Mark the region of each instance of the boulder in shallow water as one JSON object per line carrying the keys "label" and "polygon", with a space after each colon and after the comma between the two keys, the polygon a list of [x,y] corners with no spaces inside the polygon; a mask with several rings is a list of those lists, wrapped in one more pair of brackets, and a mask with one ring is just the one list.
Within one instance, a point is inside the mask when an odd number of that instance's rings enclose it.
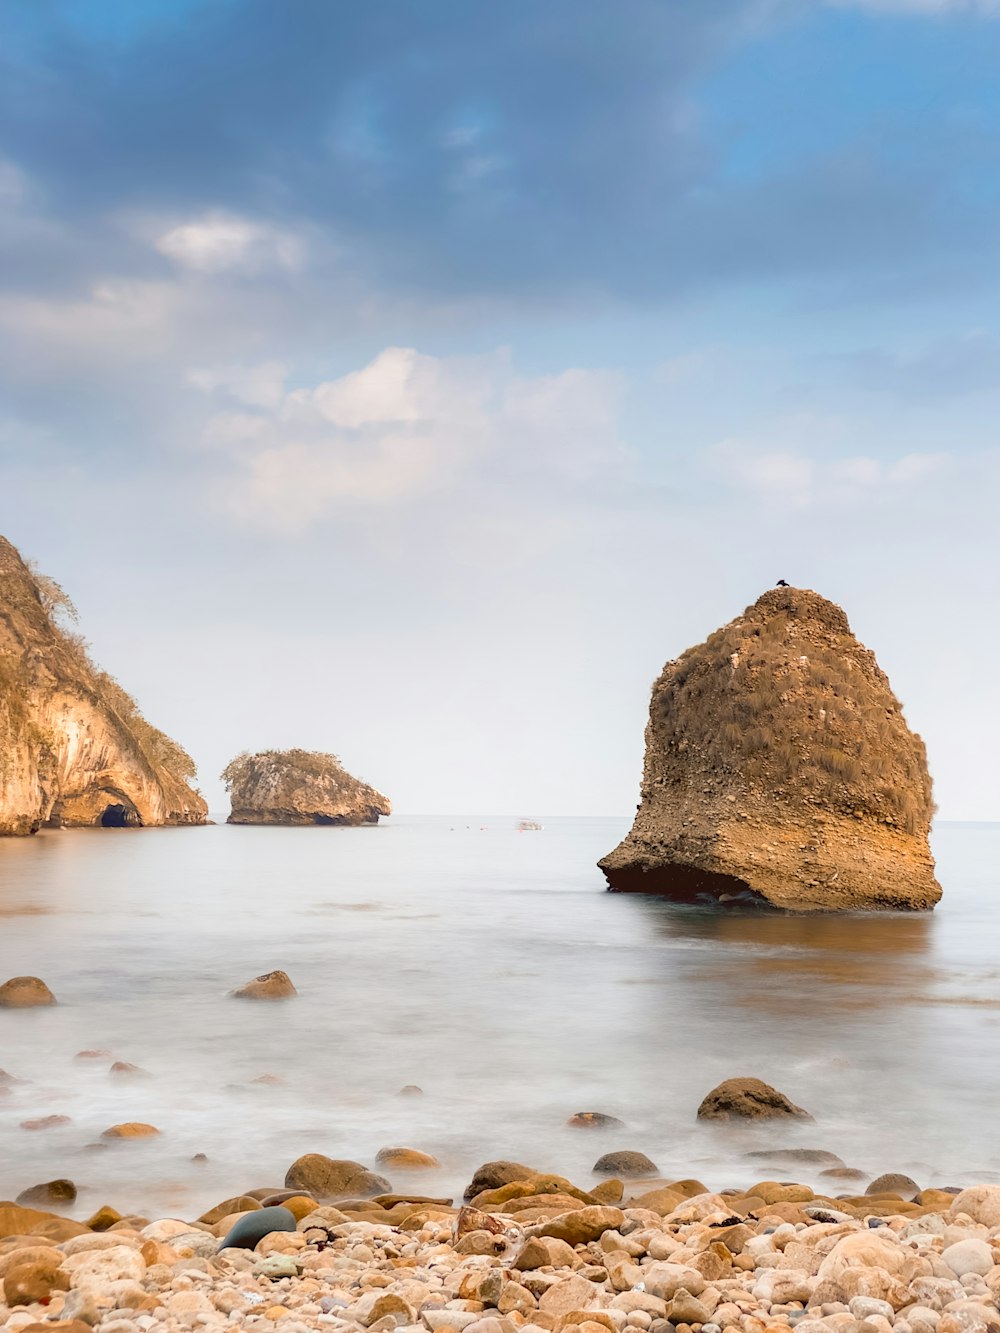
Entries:
{"label": "boulder in shallow water", "polygon": [[256,977],[241,987],[231,992],[232,997],[260,1000],[268,1000],[285,999],[295,997],[298,993],[288,974],[281,970],[275,970]]}
{"label": "boulder in shallow water", "polygon": [[584,1128],[595,1128],[624,1127],[623,1121],[606,1113],[590,1111],[576,1113],[569,1118],[567,1125],[571,1127]]}
{"label": "boulder in shallow water", "polygon": [[285,1185],[320,1201],[356,1198],[369,1198],[391,1191],[391,1183],[386,1179],[370,1171],[360,1163],[345,1159],[331,1159],[322,1154],[310,1153],[302,1156],[292,1163],[286,1174]]}
{"label": "boulder in shallow water", "polygon": [[754,1078],[732,1078],[724,1081],[705,1096],[698,1108],[697,1119],[761,1119],[787,1117],[805,1119],[812,1119],[807,1111],[791,1102],[785,1095],[761,1080]]}
{"label": "boulder in shallow water", "polygon": [[376,1156],[376,1162],[381,1165],[403,1169],[428,1169],[440,1166],[440,1162],[430,1154],[410,1148],[395,1147],[381,1149]]}
{"label": "boulder in shallow water", "polygon": [[599,863],[612,890],[649,892],[682,901],[748,902],[797,911],[930,910],[941,896],[928,839],[933,804],[924,744],[907,726],[902,710],[873,654],[854,637],[842,608],[809,590],[781,587],[768,591],[736,619],[666,665],[652,692],[640,805],[630,834]]}
{"label": "boulder in shallow water", "polygon": [[16,1204],[23,1206],[49,1207],[73,1203],[78,1195],[75,1184],[70,1179],[57,1179],[30,1187],[17,1195]]}
{"label": "boulder in shallow water", "polygon": [[289,1210],[281,1206],[274,1206],[243,1213],[219,1245],[219,1251],[229,1248],[239,1248],[253,1250],[264,1237],[275,1232],[295,1232],[297,1224],[294,1214]]}
{"label": "boulder in shallow water", "polygon": [[889,1172],[879,1176],[869,1184],[865,1192],[868,1196],[884,1194],[896,1195],[907,1201],[912,1201],[920,1191],[920,1186],[908,1176],[898,1173]]}
{"label": "boulder in shallow water", "polygon": [[101,1134],[102,1139],[118,1140],[144,1138],[157,1136],[162,1132],[151,1124],[140,1122],[124,1122],[110,1127]]}
{"label": "boulder in shallow water", "polygon": [[0,1007],[15,1008],[23,1008],[53,1005],[57,1003],[55,997],[45,982],[36,976],[17,976],[0,985]]}
{"label": "boulder in shallow water", "polygon": [[649,1157],[638,1151],[615,1151],[603,1155],[595,1163],[592,1169],[594,1173],[621,1177],[629,1179],[658,1176],[659,1170]]}

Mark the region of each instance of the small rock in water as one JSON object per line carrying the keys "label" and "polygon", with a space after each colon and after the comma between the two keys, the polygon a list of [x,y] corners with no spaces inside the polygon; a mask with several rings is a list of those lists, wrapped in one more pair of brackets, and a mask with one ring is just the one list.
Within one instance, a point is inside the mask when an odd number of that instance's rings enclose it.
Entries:
{"label": "small rock in water", "polygon": [[21,1122],[20,1127],[25,1130],[34,1131],[42,1130],[70,1123],[72,1118],[63,1114],[53,1114],[47,1116],[31,1119]]}
{"label": "small rock in water", "polygon": [[418,1096],[423,1095],[423,1091],[419,1086],[410,1084],[402,1087],[397,1095],[402,1096]]}
{"label": "small rock in water", "polygon": [[158,1136],[161,1131],[151,1124],[140,1122],[125,1122],[110,1127],[102,1133],[102,1139],[131,1139]]}
{"label": "small rock in water", "polygon": [[148,1076],[147,1071],[136,1065],[126,1061],[116,1061],[110,1066],[109,1073],[116,1076]]}
{"label": "small rock in water", "polygon": [[77,1189],[73,1182],[67,1179],[57,1179],[30,1187],[19,1194],[16,1199],[16,1203],[23,1206],[47,1206],[74,1202],[77,1196]]}
{"label": "small rock in water", "polygon": [[785,1095],[761,1080],[754,1078],[732,1078],[720,1084],[705,1096],[698,1108],[697,1119],[757,1119],[781,1117],[812,1119],[807,1111],[791,1102]]}
{"label": "small rock in water", "polygon": [[913,1199],[920,1191],[920,1186],[908,1176],[897,1173],[886,1173],[873,1180],[866,1190],[866,1195],[895,1194],[909,1201]]}
{"label": "small rock in water", "polygon": [[407,1169],[420,1169],[437,1167],[441,1164],[436,1158],[429,1154],[415,1149],[395,1147],[381,1149],[376,1156],[376,1162],[381,1165]]}
{"label": "small rock in water", "polygon": [[298,993],[288,974],[281,970],[275,970],[258,976],[239,988],[229,993],[234,997],[267,1000],[283,999],[295,997]]}
{"label": "small rock in water", "polygon": [[634,1151],[617,1151],[605,1154],[598,1159],[592,1169],[595,1173],[633,1178],[659,1175],[658,1168],[649,1157],[642,1153]]}
{"label": "small rock in water", "polygon": [[308,1153],[295,1160],[286,1173],[285,1186],[320,1200],[343,1198],[367,1198],[391,1191],[391,1182],[370,1171],[358,1162],[344,1159],[331,1159],[322,1154]]}
{"label": "small rock in water", "polygon": [[34,976],[18,976],[10,979],[0,986],[0,1007],[21,1008],[54,1005],[56,1001],[55,997],[44,981]]}
{"label": "small rock in water", "polygon": [[[276,1231],[295,1232],[297,1224],[294,1214],[284,1207],[276,1206],[254,1210],[242,1215],[219,1245],[218,1249],[236,1248],[253,1250],[264,1237]],[[286,1260],[287,1256],[271,1255],[266,1262],[273,1260]],[[292,1260],[292,1274],[297,1271]]]}
{"label": "small rock in water", "polygon": [[85,1049],[76,1053],[74,1060],[83,1062],[85,1061],[111,1059],[111,1053],[108,1049]]}
{"label": "small rock in water", "polygon": [[567,1124],[572,1127],[592,1128],[607,1127],[624,1127],[624,1122],[614,1116],[601,1112],[588,1111],[576,1113],[568,1119]]}

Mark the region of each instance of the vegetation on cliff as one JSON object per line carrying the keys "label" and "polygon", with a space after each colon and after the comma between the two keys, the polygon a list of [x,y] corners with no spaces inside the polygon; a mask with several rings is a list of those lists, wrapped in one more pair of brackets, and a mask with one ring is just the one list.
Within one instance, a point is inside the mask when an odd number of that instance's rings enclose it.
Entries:
{"label": "vegetation on cliff", "polygon": [[352,824],[377,823],[380,816],[391,814],[391,804],[384,795],[348,774],[336,756],[328,753],[292,749],[285,751],[270,750],[252,754],[244,752],[234,758],[222,772],[221,778],[231,795],[232,811],[228,822],[246,824],[260,823],[283,824]]}
{"label": "vegetation on cliff", "polygon": [[112,675],[99,669],[91,660],[85,639],[74,628],[78,618],[75,607],[59,584],[24,562],[11,544],[0,537],[0,775],[4,780],[0,811],[0,832],[31,833],[43,824],[204,822],[206,803],[188,784],[195,775],[195,763],[183,748],[144,718],[137,704]]}

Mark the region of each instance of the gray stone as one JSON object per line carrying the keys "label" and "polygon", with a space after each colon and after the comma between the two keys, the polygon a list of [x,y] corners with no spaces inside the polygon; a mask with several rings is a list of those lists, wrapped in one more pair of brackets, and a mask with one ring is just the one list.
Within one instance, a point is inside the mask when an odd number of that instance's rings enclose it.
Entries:
{"label": "gray stone", "polygon": [[255,1249],[256,1245],[267,1235],[279,1231],[295,1232],[297,1225],[294,1214],[289,1210],[280,1206],[259,1209],[243,1214],[237,1221],[218,1247],[219,1251],[229,1248]]}

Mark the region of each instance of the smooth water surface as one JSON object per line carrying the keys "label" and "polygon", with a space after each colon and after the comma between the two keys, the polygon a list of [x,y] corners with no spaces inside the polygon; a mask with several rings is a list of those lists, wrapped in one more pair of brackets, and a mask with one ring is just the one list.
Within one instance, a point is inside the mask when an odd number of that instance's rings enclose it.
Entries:
{"label": "smooth water surface", "polygon": [[[943,825],[934,837],[945,898],[935,914],[809,917],[675,907],[651,897],[606,893],[594,862],[626,832],[618,819],[552,819],[539,832],[518,832],[514,819],[394,819],[376,828],[233,828],[62,831],[0,842],[0,977],[33,973],[46,979],[60,1002],[52,1009],[0,1012],[0,1067],[19,1079],[0,1100],[0,1198],[60,1175],[77,1181],[77,1217],[108,1201],[120,1209],[191,1214],[245,1188],[282,1184],[288,1163],[307,1150],[372,1162],[383,1146],[412,1146],[437,1155],[441,1170],[391,1175],[395,1186],[431,1194],[458,1192],[480,1161],[507,1156],[587,1182],[598,1155],[617,1147],[646,1151],[667,1177],[698,1175],[713,1189],[774,1175],[744,1155],[755,1148],[798,1145],[829,1149],[866,1171],[905,1169],[926,1185],[1000,1178],[995,1110],[1000,1092],[999,825]],[[766,1078],[815,1115],[815,1124],[727,1128],[695,1122],[698,1101],[721,1078],[747,1074]],[[301,997],[280,1004],[230,999],[228,990],[273,967],[289,972]],[[150,1121],[163,1131],[159,1139],[92,1147],[108,1125],[125,1120]],[[82,1048],[102,1048],[147,1070],[147,1077],[111,1076],[110,1061],[75,1062]],[[566,1117],[581,1109],[614,1113],[627,1128],[595,1131],[567,1128]],[[23,1119],[65,1113],[72,1123],[36,1133],[19,1128]],[[423,1088],[421,1097],[398,1095],[407,1083]]]}

